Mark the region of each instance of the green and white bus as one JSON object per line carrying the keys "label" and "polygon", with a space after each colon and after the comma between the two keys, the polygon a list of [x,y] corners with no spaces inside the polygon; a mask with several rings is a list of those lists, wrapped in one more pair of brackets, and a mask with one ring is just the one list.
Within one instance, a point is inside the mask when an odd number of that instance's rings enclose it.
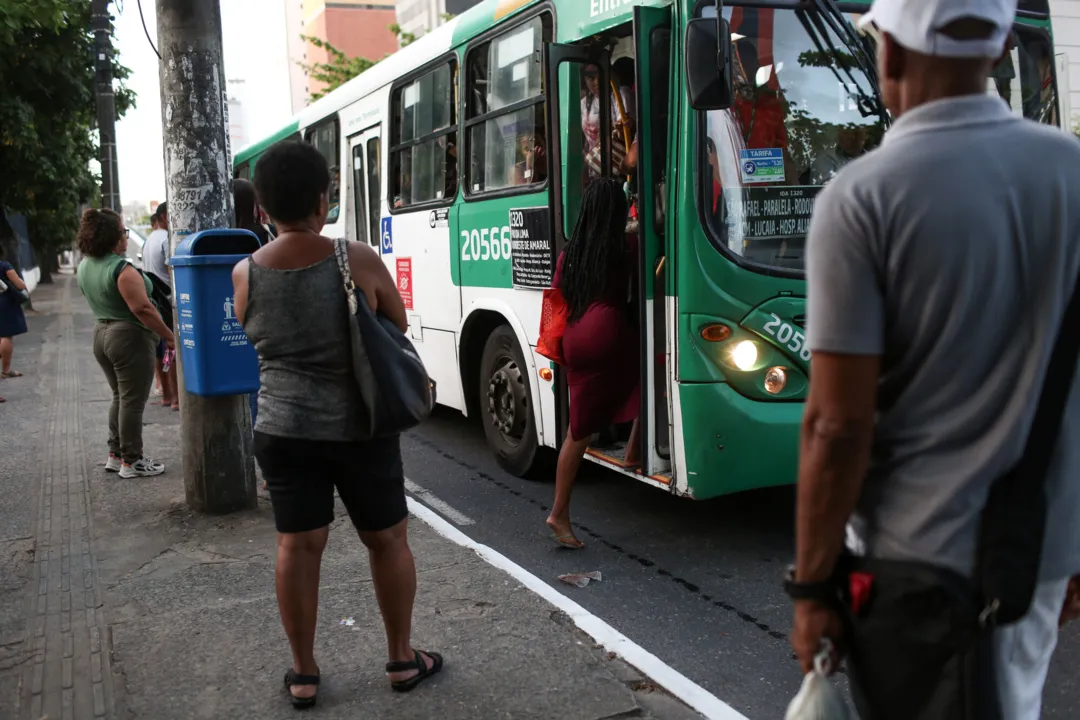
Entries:
{"label": "green and white bus", "polygon": [[[637,169],[626,179],[638,212],[629,229],[638,233],[640,345],[624,349],[641,360],[641,468],[624,469],[620,449],[590,449],[590,460],[679,495],[703,498],[795,481],[799,426],[808,384],[809,352],[805,346],[804,240],[816,193],[844,163],[878,144],[889,123],[876,80],[873,38],[856,32],[854,22],[869,3],[815,0],[487,0],[395,54],[302,111],[289,126],[235,157],[236,175],[248,178],[261,152],[278,139],[300,137],[318,147],[333,168],[332,211],[326,234],[368,243],[380,251],[406,303],[412,339],[439,388],[439,403],[480,418],[501,467],[521,476],[533,471],[539,448],[558,448],[568,427],[568,393],[558,367],[536,353],[543,291],[551,283],[555,259],[573,229],[584,185],[599,173],[619,176],[622,159],[637,137]],[[1024,0],[1016,22],[1016,47],[997,69],[988,92],[1001,95],[1018,113],[1055,125],[1064,117],[1046,0]]]}

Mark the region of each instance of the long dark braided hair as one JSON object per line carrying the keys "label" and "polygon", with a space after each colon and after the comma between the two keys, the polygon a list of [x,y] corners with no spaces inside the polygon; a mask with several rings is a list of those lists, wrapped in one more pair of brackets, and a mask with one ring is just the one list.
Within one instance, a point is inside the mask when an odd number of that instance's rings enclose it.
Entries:
{"label": "long dark braided hair", "polygon": [[578,220],[572,236],[565,249],[560,283],[560,287],[569,309],[571,322],[580,319],[592,303],[604,297],[609,290],[614,279],[625,276],[628,272],[629,252],[625,237],[628,212],[628,203],[620,180],[604,177],[592,181],[585,190]]}

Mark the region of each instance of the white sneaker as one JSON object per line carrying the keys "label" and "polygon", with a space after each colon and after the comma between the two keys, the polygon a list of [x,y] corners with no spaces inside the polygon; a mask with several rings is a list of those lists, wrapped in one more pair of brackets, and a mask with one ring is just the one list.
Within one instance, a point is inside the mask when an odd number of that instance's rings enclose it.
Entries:
{"label": "white sneaker", "polygon": [[159,475],[165,472],[165,465],[145,457],[132,464],[123,463],[119,473],[120,478],[149,477]]}
{"label": "white sneaker", "polygon": [[122,462],[120,458],[114,455],[110,454],[107,459],[107,461],[104,466],[105,472],[116,473],[122,469]]}

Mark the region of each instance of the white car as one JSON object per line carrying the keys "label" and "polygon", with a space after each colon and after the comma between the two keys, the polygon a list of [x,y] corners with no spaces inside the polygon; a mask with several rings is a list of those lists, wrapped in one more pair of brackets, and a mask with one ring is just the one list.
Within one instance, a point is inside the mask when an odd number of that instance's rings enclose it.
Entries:
{"label": "white car", "polygon": [[142,269],[142,256],[143,248],[147,239],[140,230],[133,228],[129,228],[127,252],[127,256],[136,267]]}

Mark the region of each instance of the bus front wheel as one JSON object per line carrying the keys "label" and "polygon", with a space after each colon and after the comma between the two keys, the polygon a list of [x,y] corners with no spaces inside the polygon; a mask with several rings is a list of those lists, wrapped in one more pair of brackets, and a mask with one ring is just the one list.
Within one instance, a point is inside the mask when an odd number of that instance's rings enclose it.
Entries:
{"label": "bus front wheel", "polygon": [[481,361],[479,389],[479,404],[486,437],[500,467],[517,477],[525,477],[532,471],[536,458],[538,445],[527,365],[514,333],[508,325],[501,325],[495,329],[487,339]]}

